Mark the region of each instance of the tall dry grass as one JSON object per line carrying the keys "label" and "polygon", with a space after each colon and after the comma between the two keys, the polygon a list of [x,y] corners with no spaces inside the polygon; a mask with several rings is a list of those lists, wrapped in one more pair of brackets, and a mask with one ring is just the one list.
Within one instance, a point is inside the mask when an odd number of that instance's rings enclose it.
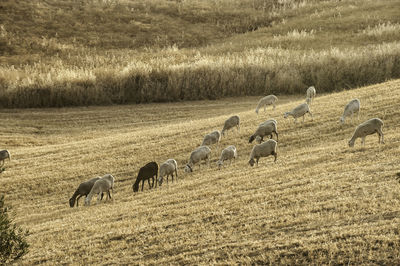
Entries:
{"label": "tall dry grass", "polygon": [[[175,48],[165,49],[151,57],[147,55],[121,54],[111,54],[101,56],[89,55],[83,58],[72,56],[66,61],[61,59],[54,61],[52,65],[37,63],[20,67],[0,67],[0,105],[4,107],[37,107],[123,103],[135,103],[209,99],[216,99],[228,96],[259,95],[266,94],[302,94],[307,86],[315,85],[320,92],[327,92],[357,87],[400,77],[400,46],[398,42],[379,45],[342,50],[337,48],[321,51],[298,51],[276,48],[262,48],[246,50],[239,53],[203,54],[195,54]],[[299,38],[296,34],[292,38]]]}

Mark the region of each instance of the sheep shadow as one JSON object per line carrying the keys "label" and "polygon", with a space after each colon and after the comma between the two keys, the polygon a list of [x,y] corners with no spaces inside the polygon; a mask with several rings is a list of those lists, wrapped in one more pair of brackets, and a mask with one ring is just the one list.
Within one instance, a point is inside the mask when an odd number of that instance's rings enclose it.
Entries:
{"label": "sheep shadow", "polygon": [[352,154],[361,153],[366,151],[366,148],[364,147],[360,147],[362,148],[354,149],[346,149],[343,151],[341,152],[344,154]]}

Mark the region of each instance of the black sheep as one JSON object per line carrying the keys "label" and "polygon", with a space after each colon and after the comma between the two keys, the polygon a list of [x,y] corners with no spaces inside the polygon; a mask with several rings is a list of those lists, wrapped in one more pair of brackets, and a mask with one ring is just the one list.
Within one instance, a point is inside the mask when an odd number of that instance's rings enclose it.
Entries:
{"label": "black sheep", "polygon": [[[144,166],[140,169],[136,180],[134,184],[133,185],[133,191],[136,192],[139,190],[139,184],[141,180],[142,182],[142,192],[143,190],[144,183],[147,178],[149,186],[151,189],[154,185],[154,181],[156,180],[156,185],[157,187],[158,168],[158,164],[155,162],[149,162]],[[150,179],[152,179],[152,183],[150,186]],[[154,178],[155,175],[155,180]]]}

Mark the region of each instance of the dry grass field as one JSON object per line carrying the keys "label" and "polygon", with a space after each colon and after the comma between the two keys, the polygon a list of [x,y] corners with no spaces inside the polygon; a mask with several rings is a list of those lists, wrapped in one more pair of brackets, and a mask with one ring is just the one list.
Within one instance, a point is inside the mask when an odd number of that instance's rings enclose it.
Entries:
{"label": "dry grass field", "polygon": [[[0,147],[10,150],[12,157],[4,172],[0,174],[0,194],[6,193],[6,204],[12,205],[16,224],[31,231],[27,241],[32,245],[20,264],[192,264],[268,264],[397,264],[400,260],[400,185],[394,177],[399,170],[400,145],[400,79],[385,83],[337,93],[318,95],[311,108],[315,119],[294,124],[292,119],[283,119],[283,112],[291,109],[304,100],[303,96],[281,96],[276,110],[261,111],[257,118],[254,109],[259,97],[228,98],[224,100],[98,107],[81,107],[54,109],[0,109]],[[229,132],[218,151],[213,146],[211,168],[205,167],[190,174],[182,171],[191,151],[200,144],[203,135],[215,129],[221,130],[224,120],[232,114],[238,114],[242,121],[241,132]],[[342,125],[338,123],[344,106],[353,97],[361,99],[362,109],[359,123],[374,116],[383,119],[386,145],[377,145],[377,135],[367,137],[365,147],[361,147],[359,139],[354,148],[349,148],[347,143],[358,123],[357,119]],[[259,123],[269,118],[277,118],[279,134],[278,160],[273,164],[273,157],[262,158],[258,167],[251,168],[247,163],[252,144],[248,144],[248,138]],[[114,200],[85,207],[81,198],[79,208],[70,208],[67,202],[81,181],[110,172],[116,177]],[[144,192],[133,194],[132,187],[139,167],[152,160],[160,163],[174,157],[179,163],[178,181],[150,191],[146,183]],[[215,163],[222,147],[235,144],[240,158],[233,164],[218,171]]]}

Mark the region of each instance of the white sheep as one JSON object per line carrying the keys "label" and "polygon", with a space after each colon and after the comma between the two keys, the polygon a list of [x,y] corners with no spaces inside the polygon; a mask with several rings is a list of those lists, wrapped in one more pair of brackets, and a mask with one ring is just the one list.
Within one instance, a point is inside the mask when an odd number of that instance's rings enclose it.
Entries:
{"label": "white sheep", "polygon": [[274,139],[269,139],[269,140],[261,144],[256,144],[251,151],[249,163],[253,167],[255,162],[258,166],[259,159],[262,157],[266,157],[270,155],[274,155],[275,159],[274,162],[276,162],[277,158],[277,143]]}
{"label": "white sheep", "polygon": [[168,176],[171,175],[172,179],[172,183],[174,179],[174,171],[176,175],[176,179],[178,177],[177,170],[177,164],[176,160],[172,159],[168,159],[168,160],[161,164],[160,167],[159,172],[159,176],[158,181],[160,186],[162,185],[164,176],[166,176],[167,182],[168,184]]}
{"label": "white sheep", "polygon": [[237,151],[235,146],[233,145],[231,145],[222,150],[220,159],[216,162],[219,170],[224,163],[224,161],[229,160],[230,164],[232,163],[232,159],[235,161],[237,157]]}
{"label": "white sheep", "polygon": [[217,144],[217,147],[221,138],[221,134],[220,131],[216,130],[204,136],[201,146],[208,146],[213,144]]}
{"label": "white sheep", "polygon": [[376,133],[378,134],[378,143],[380,143],[384,144],[384,135],[382,131],[382,128],[384,124],[382,120],[378,118],[373,118],[364,122],[357,127],[354,132],[352,138],[348,141],[349,147],[354,147],[355,140],[358,138],[361,138],[361,144],[365,146],[365,139],[367,135],[370,135]]}
{"label": "white sheep", "polygon": [[232,116],[225,121],[224,126],[221,132],[222,136],[224,136],[226,132],[232,128],[236,127],[239,133],[240,131],[240,120],[239,116],[235,115],[233,116]]}
{"label": "white sheep", "polygon": [[346,118],[349,116],[351,116],[351,121],[352,119],[354,114],[356,113],[358,114],[358,118],[359,120],[360,104],[360,100],[358,99],[353,99],[345,106],[343,114],[340,119],[340,123],[344,123]]}
{"label": "white sheep", "polygon": [[85,199],[85,205],[90,205],[91,200],[94,194],[98,195],[97,199],[97,203],[99,203],[100,202],[102,193],[107,193],[107,198],[111,198],[110,190],[113,190],[114,181],[114,177],[110,174],[105,175],[95,182],[90,192]]}
{"label": "white sheep", "polygon": [[8,158],[10,162],[11,156],[8,150],[1,150],[0,153],[0,161],[1,163],[0,168],[4,166],[5,160],[6,159]]}
{"label": "white sheep", "polygon": [[271,139],[272,137],[272,133],[275,133],[278,141],[277,123],[275,119],[270,119],[260,124],[254,134],[250,136],[249,141],[249,143],[253,142],[254,139],[256,139],[260,144],[263,140],[264,136],[270,136]]}
{"label": "white sheep", "polygon": [[298,106],[291,111],[289,112],[285,112],[284,114],[284,118],[288,118],[286,117],[291,116],[296,120],[293,121],[297,122],[297,118],[303,116],[303,121],[304,123],[305,115],[307,112],[311,117],[313,121],[313,116],[311,112],[307,103],[303,103]]}
{"label": "white sheep", "polygon": [[193,172],[193,168],[196,163],[199,163],[199,170],[200,168],[200,162],[203,160],[207,162],[209,166],[209,164],[211,156],[211,149],[207,146],[201,146],[197,148],[191,153],[189,161],[185,168],[185,172]]}
{"label": "white sheep", "polygon": [[264,109],[264,113],[266,110],[266,106],[269,105],[273,105],[273,110],[275,110],[275,102],[279,100],[278,99],[275,95],[269,95],[260,99],[257,106],[255,111],[258,115],[259,111],[259,109],[263,107]]}
{"label": "white sheep", "polygon": [[[262,126],[266,125],[270,123],[274,123],[276,125],[274,125],[277,130],[277,121],[274,119],[270,119],[268,120],[267,120],[259,124],[259,127]],[[256,139],[256,143],[260,144],[263,140],[264,139],[259,136],[256,136],[255,141]],[[272,138],[272,135],[269,136]]]}
{"label": "white sheep", "polygon": [[306,92],[306,102],[308,105],[312,105],[311,104],[313,100],[316,95],[316,92],[315,87],[312,86],[308,88]]}

